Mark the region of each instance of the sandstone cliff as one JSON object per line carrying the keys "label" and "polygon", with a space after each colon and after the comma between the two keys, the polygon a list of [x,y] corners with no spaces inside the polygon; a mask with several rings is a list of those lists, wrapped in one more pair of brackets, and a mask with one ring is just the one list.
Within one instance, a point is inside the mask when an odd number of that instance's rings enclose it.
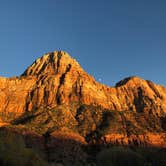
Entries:
{"label": "sandstone cliff", "polygon": [[70,57],[67,53],[61,51],[47,54],[40,58],[35,61],[20,77],[16,78],[0,78],[0,95],[1,103],[0,112],[5,114],[10,113],[17,116],[27,111],[31,111],[34,109],[42,107],[54,107],[61,104],[64,104],[68,105],[72,102],[78,102],[83,104],[96,106],[100,106],[107,109],[120,111],[131,110],[135,112],[151,112],[160,116],[164,115],[166,112],[166,89],[149,81],[144,80],[138,77],[130,77],[123,80],[117,83],[115,87],[108,87],[99,83],[95,81],[95,79],[86,73],[75,60]]}
{"label": "sandstone cliff", "polygon": [[[9,124],[10,128],[15,128],[18,132],[25,136],[29,129],[35,135],[39,135],[40,140],[45,139],[47,146],[44,146],[47,150],[56,145],[52,138],[59,136],[66,138],[66,135],[77,142],[84,145],[91,144],[108,144],[110,143],[124,145],[130,145],[146,147],[166,147],[166,88],[162,86],[154,84],[153,82],[136,77],[129,77],[117,83],[115,87],[109,87],[95,81],[95,79],[84,71],[78,63],[65,52],[61,51],[49,53],[38,59],[19,77],[11,78],[0,78],[0,122],[1,126]],[[40,149],[45,144],[41,143]],[[50,158],[54,161],[54,156]]]}

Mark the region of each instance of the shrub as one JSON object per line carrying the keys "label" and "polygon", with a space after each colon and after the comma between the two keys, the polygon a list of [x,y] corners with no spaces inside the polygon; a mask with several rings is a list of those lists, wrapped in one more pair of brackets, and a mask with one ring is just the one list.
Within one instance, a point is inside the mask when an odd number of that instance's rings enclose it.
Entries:
{"label": "shrub", "polygon": [[46,166],[48,165],[43,159],[39,157],[39,155],[34,152],[33,149],[27,148],[22,137],[20,135],[6,131],[1,131],[0,134],[0,165],[3,166]]}
{"label": "shrub", "polygon": [[134,166],[143,166],[144,164],[144,158],[140,155],[138,153],[134,152],[128,148],[122,147],[113,147],[108,149],[107,149],[100,152],[97,156],[97,162],[98,166]]}

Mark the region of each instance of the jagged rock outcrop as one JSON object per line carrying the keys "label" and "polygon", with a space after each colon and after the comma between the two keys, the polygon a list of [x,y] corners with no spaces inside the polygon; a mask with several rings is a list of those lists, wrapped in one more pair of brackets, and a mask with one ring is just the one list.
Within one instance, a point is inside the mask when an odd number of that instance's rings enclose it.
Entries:
{"label": "jagged rock outcrop", "polygon": [[32,89],[35,86],[36,82],[35,78],[30,79],[26,78],[0,78],[0,117],[1,121],[9,122],[11,120],[18,117],[24,113],[25,111],[27,95]]}
{"label": "jagged rock outcrop", "polygon": [[89,105],[100,106],[107,109],[120,111],[129,110],[140,112],[152,112],[159,115],[163,115],[166,111],[166,89],[149,81],[144,80],[138,77],[133,77],[127,78],[117,83],[115,87],[108,87],[99,83],[95,81],[95,79],[86,73],[75,60],[70,57],[67,53],[61,51],[47,54],[37,60],[23,73],[21,77],[13,78],[0,78],[0,97],[1,101],[0,113],[10,113],[14,114],[19,115],[26,111],[30,111],[37,108],[42,107],[54,107],[60,104],[68,104],[72,102],[78,102]]}
{"label": "jagged rock outcrop", "polygon": [[[7,78],[0,78],[0,125],[3,126],[8,124],[17,129],[24,138],[25,132],[29,130],[37,134],[42,141],[46,139],[52,142],[52,144],[48,146],[46,151],[50,151],[51,147],[55,147],[57,142],[54,138],[56,133],[64,132],[71,136],[71,140],[75,142],[76,134],[79,139],[80,144],[88,145],[101,144],[106,144],[131,145],[145,147],[153,146],[154,147],[166,147],[166,88],[162,86],[157,85],[150,81],[144,80],[138,77],[129,77],[119,82],[113,87],[106,86],[95,81],[95,79],[84,71],[78,63],[65,52],[61,51],[49,53],[38,59],[19,77]],[[33,142],[30,136],[26,136],[25,142]],[[43,145],[40,142],[41,151]],[[64,134],[62,137],[66,137]]]}

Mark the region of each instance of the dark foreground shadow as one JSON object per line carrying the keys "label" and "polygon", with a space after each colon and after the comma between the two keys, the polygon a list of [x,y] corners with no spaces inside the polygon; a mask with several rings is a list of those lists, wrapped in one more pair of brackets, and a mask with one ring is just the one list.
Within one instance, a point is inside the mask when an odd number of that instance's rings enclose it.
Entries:
{"label": "dark foreground shadow", "polygon": [[46,133],[43,135],[36,134],[36,133],[27,129],[22,128],[10,127],[0,127],[0,165],[3,166],[41,166],[47,166],[49,165],[54,166],[58,166],[59,163],[62,166],[107,166],[166,166],[166,149],[150,147],[123,146],[111,144],[88,144],[78,135],[74,133],[66,132],[60,132]]}

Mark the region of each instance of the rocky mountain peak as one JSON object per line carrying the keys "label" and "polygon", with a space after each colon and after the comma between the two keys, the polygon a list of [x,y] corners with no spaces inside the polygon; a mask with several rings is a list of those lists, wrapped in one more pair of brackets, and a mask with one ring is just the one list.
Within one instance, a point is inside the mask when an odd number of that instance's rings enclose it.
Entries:
{"label": "rocky mountain peak", "polygon": [[[68,132],[61,137],[68,137],[68,135],[75,139],[75,137],[87,144],[95,143],[96,144],[100,143],[109,144],[109,143],[127,145],[147,146],[166,147],[166,127],[165,123],[166,119],[166,88],[149,81],[140,78],[136,76],[128,77],[117,83],[115,87],[109,87],[99,83],[91,76],[83,70],[76,60],[69,56],[66,52],[60,51],[56,51],[47,54],[38,59],[23,73],[21,77],[11,78],[0,78],[0,125],[9,124],[14,125],[13,128],[17,128],[20,133],[20,125],[26,129],[24,130],[30,129],[35,133],[39,134],[42,139],[49,139],[46,137],[54,138],[60,136],[60,133]],[[51,148],[55,146],[52,144]]]}
{"label": "rocky mountain peak", "polygon": [[68,70],[72,67],[73,67],[78,70],[82,70],[80,66],[76,60],[71,57],[70,56],[69,54],[63,51],[53,51],[55,52],[48,53],[43,56],[42,57],[37,59],[32,65],[28,67],[26,71],[21,75],[24,76],[35,76],[47,74],[48,75],[54,75],[59,73],[63,73],[67,70]]}
{"label": "rocky mountain peak", "polygon": [[139,83],[144,81],[146,81],[137,76],[129,76],[131,77],[127,77],[115,84],[117,85],[114,86],[119,87],[125,85],[130,82]]}

